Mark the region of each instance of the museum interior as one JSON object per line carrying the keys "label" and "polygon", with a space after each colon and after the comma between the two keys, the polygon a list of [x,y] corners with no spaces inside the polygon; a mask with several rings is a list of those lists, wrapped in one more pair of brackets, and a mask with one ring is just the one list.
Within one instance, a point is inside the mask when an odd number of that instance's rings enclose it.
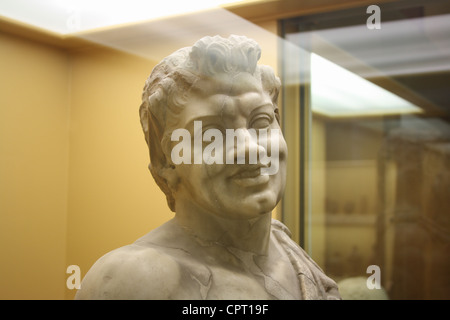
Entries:
{"label": "museum interior", "polygon": [[314,0],[180,1],[103,1],[1,0],[0,9],[0,300],[72,300],[76,294],[71,266],[77,266],[82,278],[96,260],[113,249],[128,244],[174,217],[163,194],[148,171],[148,151],[139,121],[139,108],[145,81],[157,63],[179,48],[190,46],[204,36],[244,35],[259,42],[262,52],[259,63],[272,66],[282,83],[279,101],[281,127],[289,149],[286,189],[283,198],[271,215],[289,227],[294,239],[338,285],[343,299],[450,300],[450,2],[443,0],[381,0],[376,2],[364,0]]}

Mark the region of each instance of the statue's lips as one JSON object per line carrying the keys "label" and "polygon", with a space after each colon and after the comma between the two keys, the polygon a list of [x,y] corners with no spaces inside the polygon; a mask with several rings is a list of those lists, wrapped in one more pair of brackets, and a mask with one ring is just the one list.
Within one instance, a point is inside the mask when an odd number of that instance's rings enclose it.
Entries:
{"label": "statue's lips", "polygon": [[261,175],[261,168],[265,166],[262,165],[243,165],[243,168],[241,169],[235,174],[231,177],[234,182],[239,185],[245,187],[249,187],[261,185],[266,184],[270,179],[270,175]]}

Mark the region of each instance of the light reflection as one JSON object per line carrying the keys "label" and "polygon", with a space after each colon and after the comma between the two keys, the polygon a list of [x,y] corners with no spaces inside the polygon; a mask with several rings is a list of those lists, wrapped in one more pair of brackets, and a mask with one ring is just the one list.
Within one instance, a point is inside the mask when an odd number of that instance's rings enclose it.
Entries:
{"label": "light reflection", "polygon": [[[362,77],[367,78],[378,77],[380,72],[387,76],[393,76],[448,71],[450,68],[450,14],[442,15],[430,16],[403,20],[382,22],[382,30],[368,30],[366,25],[359,25],[292,34],[288,37],[295,43],[305,44],[305,49],[310,49],[308,45],[312,36],[321,38],[339,48],[352,53],[355,57],[363,60],[375,69],[360,69],[358,64],[354,64],[354,60],[346,60],[339,63],[343,68],[354,71]],[[326,52],[330,55],[325,57],[333,61],[335,60],[334,53],[314,42],[314,52]]]}
{"label": "light reflection", "polygon": [[354,116],[384,115],[410,113],[419,113],[422,111],[419,107],[396,95],[345,69],[314,53],[311,53],[311,91],[312,111],[320,114],[333,117]]}
{"label": "light reflection", "polygon": [[238,3],[244,1],[228,0],[193,0],[189,1],[171,0],[166,0],[157,2],[145,0],[129,0],[125,1],[117,0],[43,0],[36,1],[24,0],[2,0],[0,3],[0,16],[20,21],[45,30],[62,35],[67,35],[79,32],[83,32],[100,28],[138,22],[194,12],[232,3]]}

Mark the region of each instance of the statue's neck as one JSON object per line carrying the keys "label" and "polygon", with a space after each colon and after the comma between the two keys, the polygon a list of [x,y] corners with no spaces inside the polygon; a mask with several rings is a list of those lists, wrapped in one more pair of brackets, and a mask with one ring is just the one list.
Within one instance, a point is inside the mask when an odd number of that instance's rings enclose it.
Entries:
{"label": "statue's neck", "polygon": [[175,217],[175,221],[201,244],[211,246],[232,247],[244,251],[253,253],[259,255],[267,255],[270,237],[271,219],[271,212],[265,213],[254,219],[226,219],[214,213],[206,211],[191,203],[179,203],[177,200],[177,209]]}

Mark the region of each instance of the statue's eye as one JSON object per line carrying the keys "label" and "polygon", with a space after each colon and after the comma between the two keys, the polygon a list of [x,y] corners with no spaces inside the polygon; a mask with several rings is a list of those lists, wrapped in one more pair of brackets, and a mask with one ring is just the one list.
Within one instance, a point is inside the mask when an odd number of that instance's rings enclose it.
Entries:
{"label": "statue's eye", "polygon": [[251,124],[251,127],[257,129],[261,129],[266,128],[270,126],[273,120],[273,117],[272,117],[267,114],[261,114],[263,115],[258,115],[258,116],[254,118]]}

